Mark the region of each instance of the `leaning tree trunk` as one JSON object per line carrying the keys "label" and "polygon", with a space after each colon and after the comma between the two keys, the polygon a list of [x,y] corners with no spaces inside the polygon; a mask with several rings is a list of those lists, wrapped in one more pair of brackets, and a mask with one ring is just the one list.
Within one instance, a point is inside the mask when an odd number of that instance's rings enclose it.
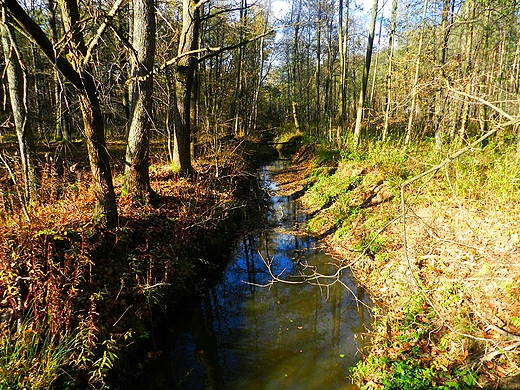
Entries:
{"label": "leaning tree trunk", "polygon": [[155,23],[154,0],[134,0],[133,5],[134,14],[133,33],[133,47],[136,53],[132,58],[132,80],[134,91],[131,111],[132,115],[127,144],[125,164],[125,185],[128,195],[135,199],[139,199],[146,203],[154,194],[150,186],[149,173],[149,136],[152,120],[153,69],[155,46]]}
{"label": "leaning tree trunk", "polygon": [[104,121],[90,63],[85,60],[88,52],[79,23],[78,5],[76,0],[58,0],[64,25],[66,31],[71,32],[69,48],[69,54],[72,59],[72,67],[79,75],[82,82],[79,97],[90,164],[94,189],[97,203],[94,213],[94,219],[99,225],[111,228],[118,227],[118,216],[108,152],[106,145]]}
{"label": "leaning tree trunk", "polygon": [[[94,213],[94,220],[100,225],[109,228],[117,227],[118,221],[117,208],[105,138],[104,123],[96,88],[87,56],[87,49],[81,31],[78,26],[79,14],[76,0],[59,0],[59,4],[62,11],[62,20],[66,30],[70,35],[69,53],[72,63],[62,56],[57,56],[52,43],[39,25],[30,18],[16,0],[3,0],[4,6],[9,10],[10,14],[23,29],[26,34],[38,45],[50,60],[74,86],[80,93],[80,103],[84,124],[84,128],[97,204]],[[114,4],[121,4],[120,0]]]}
{"label": "leaning tree trunk", "polygon": [[6,68],[10,100],[18,141],[23,174],[26,198],[37,202],[39,181],[36,170],[37,164],[37,157],[34,144],[32,131],[27,120],[26,105],[26,76],[22,67],[20,54],[17,47],[11,28],[6,24],[6,17],[5,8],[2,6],[2,20],[0,24],[2,44]]}

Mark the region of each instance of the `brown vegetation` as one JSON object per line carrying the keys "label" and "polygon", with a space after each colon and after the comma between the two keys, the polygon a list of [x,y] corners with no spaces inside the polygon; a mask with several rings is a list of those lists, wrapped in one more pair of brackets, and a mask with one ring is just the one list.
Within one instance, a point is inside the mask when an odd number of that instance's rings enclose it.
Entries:
{"label": "brown vegetation", "polygon": [[[143,342],[153,345],[153,340],[148,340],[148,331],[161,322],[161,312],[167,312],[175,306],[174,295],[179,300],[189,292],[202,288],[206,279],[218,269],[222,256],[229,248],[227,241],[236,229],[234,222],[243,203],[237,196],[237,190],[244,182],[244,145],[229,145],[234,154],[220,159],[220,177],[216,177],[214,167],[200,159],[196,165],[192,181],[173,175],[159,148],[154,148],[150,181],[159,198],[157,204],[144,206],[128,197],[118,197],[124,182],[121,174],[115,180],[120,216],[119,228],[111,230],[99,229],[91,216],[95,201],[85,157],[73,145],[62,159],[50,159],[48,152],[42,172],[41,204],[22,206],[17,195],[22,189],[10,179],[4,168],[1,173],[0,278],[2,337],[5,341],[8,333],[17,322],[27,333],[31,329],[47,329],[51,338],[64,341],[69,335],[81,332],[86,335],[81,348],[73,349],[67,365],[52,381],[75,381],[76,385],[83,386],[103,383],[108,370],[95,377],[96,361],[109,351],[124,357],[126,346]],[[124,153],[124,145],[111,144],[115,172],[122,173],[120,158]],[[22,210],[25,206],[27,215]]]}

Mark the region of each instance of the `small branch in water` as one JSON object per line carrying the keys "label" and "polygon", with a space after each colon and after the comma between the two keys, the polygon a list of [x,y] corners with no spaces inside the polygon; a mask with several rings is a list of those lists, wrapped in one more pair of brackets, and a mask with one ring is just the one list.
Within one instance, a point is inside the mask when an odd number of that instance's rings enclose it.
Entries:
{"label": "small branch in water", "polygon": [[[276,283],[290,284],[294,285],[301,284],[308,284],[319,287],[321,291],[325,288],[327,292],[327,300],[329,296],[329,290],[334,284],[338,283],[349,291],[355,299],[357,305],[360,304],[369,310],[370,308],[367,304],[359,299],[356,294],[345,282],[341,280],[342,272],[361,257],[361,254],[355,261],[345,265],[337,266],[336,272],[330,275],[321,274],[314,269],[314,267],[302,264],[303,268],[298,277],[302,280],[287,280],[280,277],[285,273],[286,268],[276,275],[274,273],[272,269],[272,265],[274,261],[274,257],[264,257],[259,251],[258,254],[264,263],[268,272],[272,279],[267,284],[260,284],[243,281],[243,283],[263,288],[270,288]],[[307,275],[302,272],[307,269],[312,269],[311,274]]]}

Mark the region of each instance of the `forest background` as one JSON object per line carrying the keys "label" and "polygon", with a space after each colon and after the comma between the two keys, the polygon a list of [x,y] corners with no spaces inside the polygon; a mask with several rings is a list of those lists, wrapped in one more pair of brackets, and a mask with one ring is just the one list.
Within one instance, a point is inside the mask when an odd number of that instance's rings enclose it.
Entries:
{"label": "forest background", "polygon": [[[151,215],[165,197],[190,215],[189,193],[203,194],[214,203],[209,214],[217,220],[238,206],[229,200],[244,166],[237,166],[233,153],[240,153],[241,145],[265,134],[297,134],[322,145],[337,162],[379,148],[381,154],[409,156],[416,152],[424,164],[414,167],[422,172],[437,173],[463,152],[492,151],[513,164],[520,153],[520,138],[518,133],[520,44],[519,3],[507,0],[468,0],[372,2],[369,18],[362,5],[348,0],[275,2],[221,1],[177,2],[144,0],[104,2],[67,0],[27,1],[3,0],[2,5],[3,91],[1,139],[2,181],[2,301],[4,325],[14,320],[20,333],[23,320],[36,321],[42,329],[50,329],[48,343],[57,346],[66,333],[82,345],[73,363],[86,369],[84,382],[102,382],[113,363],[117,342],[110,336],[101,337],[95,318],[102,297],[92,283],[92,253],[131,237],[129,220]],[[511,195],[503,202],[516,214],[517,171],[509,172],[500,190]],[[151,272],[137,281],[142,293],[164,281]],[[492,162],[476,156],[472,168],[480,173],[493,168]],[[189,222],[187,226],[215,227],[209,216],[200,210],[203,219]],[[410,185],[416,172],[404,166],[397,179]],[[86,302],[75,303],[78,287],[91,293]],[[177,238],[186,230],[172,221]],[[342,219],[335,222],[337,229],[345,228]],[[72,278],[68,268],[80,270]],[[176,246],[171,258],[179,258]]]}

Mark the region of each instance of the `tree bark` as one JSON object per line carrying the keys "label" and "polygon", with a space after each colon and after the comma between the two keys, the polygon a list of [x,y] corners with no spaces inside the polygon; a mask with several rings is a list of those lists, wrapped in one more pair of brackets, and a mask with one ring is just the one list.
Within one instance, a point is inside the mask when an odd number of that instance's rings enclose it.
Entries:
{"label": "tree bark", "polygon": [[[347,115],[347,103],[348,99],[347,82],[347,52],[348,32],[349,4],[349,0],[346,0],[346,5],[344,6],[344,0],[339,0],[339,11],[338,34],[339,60],[340,69],[339,74],[339,120],[338,141],[338,145],[342,134],[343,134]],[[347,12],[344,16],[344,7]]]}
{"label": "tree bark", "polygon": [[265,47],[265,35],[268,29],[269,23],[271,4],[271,0],[268,0],[267,8],[262,34],[263,35],[259,43],[259,56],[258,73],[257,84],[254,93],[251,116],[250,123],[250,132],[256,132],[257,128],[258,116],[259,111],[258,108],[260,93],[262,85],[264,78],[265,54],[264,55]]}
{"label": "tree bark", "polygon": [[321,0],[317,0],[317,9],[316,32],[316,51],[315,74],[315,99],[316,97],[315,106],[315,136],[319,136],[320,132],[321,118],[321,87],[320,83],[321,79],[321,53],[322,11],[322,4]]}
{"label": "tree bark", "polygon": [[84,126],[84,130],[91,169],[93,184],[97,202],[94,219],[97,224],[111,228],[118,227],[118,215],[108,153],[106,145],[104,121],[90,63],[84,63],[88,51],[81,31],[79,27],[79,13],[77,0],[59,0],[62,18],[66,32],[70,34],[71,38],[68,47],[69,55],[72,60],[71,66],[79,76],[81,83],[80,104]]}
{"label": "tree bark", "polygon": [[4,55],[9,91],[10,100],[18,141],[24,181],[25,193],[26,198],[32,201],[37,201],[38,195],[39,179],[37,173],[37,157],[35,149],[32,130],[27,119],[26,103],[27,91],[27,82],[19,51],[12,31],[10,27],[6,22],[6,13],[5,7],[2,7],[2,19],[0,24],[2,44]]}
{"label": "tree bark", "polygon": [[[64,89],[59,71],[55,65],[54,68],[54,92],[55,106],[54,110],[55,138],[59,141],[64,140],[69,141],[71,137],[70,133],[63,124],[63,105],[62,107],[63,99]],[[52,44],[55,45],[58,41],[58,37],[56,25],[56,7],[57,5],[54,0],[48,0],[47,4],[49,9],[50,15],[49,17],[50,37]]]}
{"label": "tree bark", "polygon": [[426,15],[427,10],[428,0],[424,0],[424,5],[421,23],[421,27],[420,34],[419,43],[417,51],[417,56],[415,66],[415,71],[414,78],[412,86],[412,99],[410,107],[409,119],[405,135],[405,139],[404,141],[405,145],[409,145],[411,138],[411,133],[416,106],[417,94],[417,87],[419,75],[420,63],[421,56],[424,37],[424,30]]}
{"label": "tree bark", "polygon": [[190,117],[191,109],[191,97],[195,73],[197,66],[197,58],[195,53],[198,47],[198,38],[200,23],[200,12],[198,4],[191,0],[183,0],[183,20],[178,52],[178,61],[175,67],[175,104],[173,109],[175,129],[174,139],[173,164],[174,171],[178,172],[183,176],[190,176],[192,171],[190,147],[191,135]]}
{"label": "tree bark", "polygon": [[368,81],[370,68],[371,64],[371,60],[373,49],[373,44],[375,32],[375,25],[377,16],[378,6],[378,0],[374,0],[372,8],[371,23],[370,27],[365,60],[365,65],[363,69],[362,82],[357,109],[356,124],[354,134],[354,142],[356,146],[358,146],[361,133],[361,123],[362,119]]}
{"label": "tree bark", "polygon": [[96,200],[96,206],[94,212],[94,221],[101,226],[114,229],[118,224],[118,214],[104,130],[104,123],[96,87],[92,75],[92,71],[89,64],[82,64],[87,49],[81,32],[78,28],[79,13],[76,0],[59,0],[59,5],[62,11],[62,18],[66,31],[71,33],[69,48],[70,61],[61,56],[56,56],[52,42],[36,22],[30,18],[15,0],[3,0],[5,6],[18,25],[34,42],[38,44],[46,56],[75,87],[80,93],[80,103],[84,124],[84,130],[89,157]]}
{"label": "tree bark", "polygon": [[389,118],[392,105],[392,71],[394,54],[395,38],[395,34],[397,14],[397,10],[398,0],[393,0],[392,6],[392,10],[390,26],[390,31],[389,46],[390,50],[388,62],[388,67],[386,79],[386,94],[387,92],[385,109],[384,126],[382,134],[382,141],[385,143],[388,135],[389,122]]}
{"label": "tree bark", "polygon": [[125,182],[126,192],[133,198],[148,202],[154,194],[150,186],[149,173],[149,138],[152,121],[153,70],[155,47],[155,23],[154,0],[133,0],[134,14],[133,33],[133,45],[136,55],[132,57],[132,78],[133,88],[132,115],[127,144],[125,163]]}

